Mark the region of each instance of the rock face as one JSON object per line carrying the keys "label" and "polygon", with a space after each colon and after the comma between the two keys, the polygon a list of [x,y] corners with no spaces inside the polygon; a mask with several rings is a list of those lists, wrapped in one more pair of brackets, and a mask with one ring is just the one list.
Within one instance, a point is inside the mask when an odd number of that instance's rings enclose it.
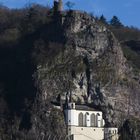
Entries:
{"label": "rock face", "polygon": [[[35,133],[38,129],[41,133],[45,134],[47,128],[50,132],[52,128],[57,134],[58,136],[61,131],[56,129],[62,127],[66,126],[61,122],[65,121],[62,118],[63,114],[58,111],[52,109],[53,107],[49,102],[57,98],[64,100],[65,96],[68,91],[72,92],[72,99],[77,103],[81,103],[90,105],[91,107],[95,107],[103,111],[106,125],[111,126],[116,126],[120,127],[126,119],[133,117],[134,118],[139,118],[140,114],[140,97],[139,92],[140,86],[138,82],[133,79],[132,67],[128,66],[126,60],[123,55],[120,44],[114,36],[103,24],[97,23],[95,19],[87,14],[76,11],[71,11],[64,14],[60,25],[61,31],[59,34],[55,33],[54,36],[59,36],[59,40],[55,41],[51,40],[48,45],[51,53],[55,52],[53,57],[47,57],[42,64],[40,60],[38,63],[37,69],[33,75],[36,82],[35,84],[37,88],[37,96],[34,105],[32,114],[34,114],[32,117],[32,129]],[[61,115],[60,120],[56,122],[55,126],[52,126],[51,115],[55,113]],[[59,49],[56,54],[55,48]],[[56,118],[55,114],[53,117]]]}

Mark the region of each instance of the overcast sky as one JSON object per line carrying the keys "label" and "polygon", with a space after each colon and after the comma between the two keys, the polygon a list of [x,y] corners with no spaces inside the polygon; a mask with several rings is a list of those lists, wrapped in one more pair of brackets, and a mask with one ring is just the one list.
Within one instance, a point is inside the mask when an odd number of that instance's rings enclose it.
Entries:
{"label": "overcast sky", "polygon": [[[124,25],[133,26],[140,28],[140,0],[69,0],[70,1],[75,3],[74,9],[77,9],[85,11],[94,13],[94,15],[98,15],[98,16],[102,14],[108,19],[106,20],[110,20],[110,18],[114,15],[118,16],[121,21]],[[28,3],[37,3],[45,5],[49,5],[52,6],[53,0],[0,0],[0,3],[9,7],[10,8],[20,8],[24,6]],[[63,0],[65,4],[68,0],[64,0]]]}

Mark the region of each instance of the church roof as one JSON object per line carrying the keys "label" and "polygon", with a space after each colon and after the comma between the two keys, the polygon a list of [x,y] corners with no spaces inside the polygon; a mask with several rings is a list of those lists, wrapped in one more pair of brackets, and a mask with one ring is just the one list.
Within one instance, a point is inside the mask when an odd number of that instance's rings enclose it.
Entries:
{"label": "church roof", "polygon": [[75,105],[75,109],[77,110],[90,111],[101,111],[99,110],[98,110],[92,107],[90,107],[84,104],[82,105],[83,104],[79,105]]}

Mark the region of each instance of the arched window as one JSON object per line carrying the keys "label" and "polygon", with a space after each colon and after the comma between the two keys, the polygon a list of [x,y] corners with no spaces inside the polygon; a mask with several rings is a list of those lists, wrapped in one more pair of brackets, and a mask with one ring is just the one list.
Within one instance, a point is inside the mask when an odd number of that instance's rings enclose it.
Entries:
{"label": "arched window", "polygon": [[96,120],[95,115],[93,112],[91,115],[91,120],[90,118],[91,122],[91,126],[94,126],[95,128],[96,124]]}
{"label": "arched window", "polygon": [[98,117],[99,116],[101,115],[98,113],[96,115],[96,127],[102,127],[100,125],[101,123]]}
{"label": "arched window", "polygon": [[83,126],[83,113],[80,113],[78,117],[79,125],[79,126]]}
{"label": "arched window", "polygon": [[83,126],[86,126],[86,115],[87,114],[83,115]]}

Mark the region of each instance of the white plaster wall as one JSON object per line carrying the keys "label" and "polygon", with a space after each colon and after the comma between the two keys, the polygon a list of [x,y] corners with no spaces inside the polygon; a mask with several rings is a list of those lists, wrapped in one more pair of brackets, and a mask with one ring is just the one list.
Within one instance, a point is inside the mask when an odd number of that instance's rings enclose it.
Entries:
{"label": "white plaster wall", "polygon": [[[100,114],[100,117],[99,115],[97,121],[96,119],[97,125],[97,127],[102,127],[101,124],[102,118],[103,120],[102,116],[102,112],[100,111],[87,111],[82,110],[68,109],[70,110],[65,110],[66,120],[66,124],[70,126],[78,126],[79,121],[78,123],[78,117],[80,113],[83,113],[84,119],[86,119],[85,115],[86,116],[87,116],[87,119],[88,121],[89,119],[89,121],[85,122],[88,124],[86,125],[90,127],[90,119],[91,114],[94,113],[97,117],[97,114]],[[86,114],[88,112],[89,116],[88,117]]]}
{"label": "white plaster wall", "polygon": [[104,138],[104,128],[90,127],[79,127],[72,126],[68,127],[68,135],[74,135],[74,140],[103,140]]}

